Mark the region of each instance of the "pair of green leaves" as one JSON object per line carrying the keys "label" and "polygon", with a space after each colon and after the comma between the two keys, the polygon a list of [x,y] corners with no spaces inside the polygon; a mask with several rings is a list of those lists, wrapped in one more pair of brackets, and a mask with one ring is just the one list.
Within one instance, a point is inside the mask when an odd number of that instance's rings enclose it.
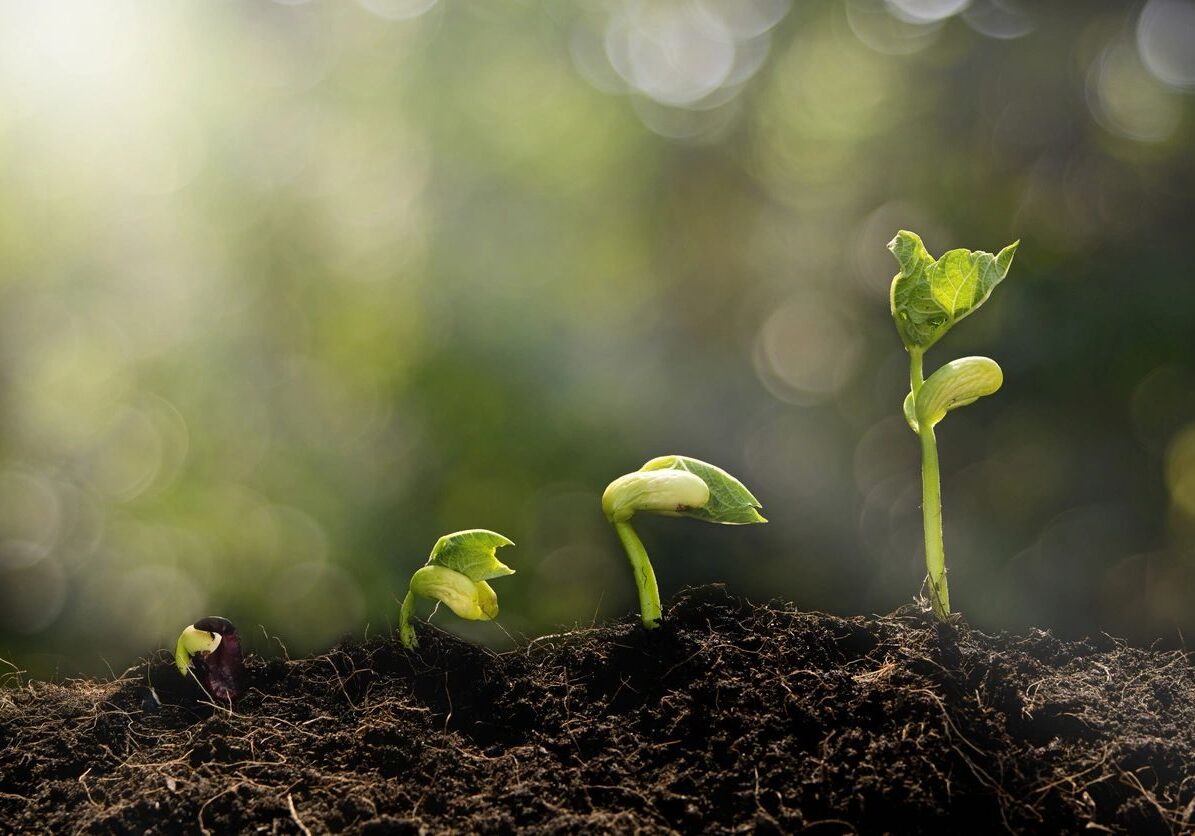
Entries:
{"label": "pair of green leaves", "polygon": [[442,536],[434,546],[426,565],[415,572],[411,580],[410,589],[413,594],[441,601],[459,617],[469,620],[490,620],[498,615],[497,596],[487,580],[512,574],[515,571],[496,558],[496,549],[513,544],[511,540],[496,532],[480,529],[472,529]]}
{"label": "pair of green leaves", "polygon": [[612,522],[626,521],[638,510],[668,516],[682,516],[719,524],[747,524],[767,522],[759,513],[760,503],[740,481],[722,469],[702,461],[683,456],[671,455],[652,459],[635,472],[623,476],[611,483],[603,495],[603,510]]}
{"label": "pair of green leaves", "polygon": [[[950,250],[936,260],[929,255],[918,235],[901,230],[888,246],[902,268],[891,284],[890,300],[892,315],[906,349],[918,358],[957,323],[981,306],[1007,274],[1019,243],[1015,242],[994,255],[987,252],[962,249]],[[987,357],[965,357],[946,364],[925,380],[918,394],[909,393],[903,404],[904,417],[915,433],[923,426],[933,427],[952,409],[969,404],[998,390],[1004,380],[999,365]]]}
{"label": "pair of green leaves", "polygon": [[887,246],[900,264],[901,271],[893,280],[890,293],[891,312],[906,349],[926,351],[956,324],[983,304],[996,286],[1006,277],[1019,243],[1015,242],[994,255],[988,252],[959,249],[950,250],[936,260],[929,255],[919,235],[902,229]]}

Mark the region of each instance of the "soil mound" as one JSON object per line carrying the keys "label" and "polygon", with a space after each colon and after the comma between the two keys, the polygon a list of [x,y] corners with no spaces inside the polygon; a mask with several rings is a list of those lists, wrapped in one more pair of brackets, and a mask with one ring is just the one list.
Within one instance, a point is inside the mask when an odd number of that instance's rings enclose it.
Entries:
{"label": "soil mound", "polygon": [[7,832],[160,833],[199,832],[730,832],[996,832],[1108,830],[1138,834],[1179,832],[1195,827],[1195,676],[1187,656],[1133,648],[1107,638],[1069,644],[1042,632],[991,637],[962,624],[939,625],[912,609],[886,617],[844,618],[751,604],[709,588],[687,592],[670,605],[662,628],[645,632],[634,619],[539,639],[514,652],[497,655],[422,625],[420,652],[408,655],[391,637],[341,645],[325,655],[301,660],[250,661],[254,687],[231,712],[193,703],[164,655],[112,682],[27,683],[0,691],[0,830]]}

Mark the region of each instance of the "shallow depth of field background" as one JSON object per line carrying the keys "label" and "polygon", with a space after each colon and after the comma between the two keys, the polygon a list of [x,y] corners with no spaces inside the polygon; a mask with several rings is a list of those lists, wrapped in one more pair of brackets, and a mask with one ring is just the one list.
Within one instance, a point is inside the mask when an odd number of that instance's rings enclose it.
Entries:
{"label": "shallow depth of field background", "polygon": [[[895,264],[883,246],[899,227],[920,231],[931,251],[1022,244],[1010,277],[988,305],[928,354],[927,369],[971,352],[996,357],[1007,374],[1003,392],[950,416],[940,427],[947,551],[955,606],[983,629],[1041,627],[1178,643],[1195,632],[1195,10],[1192,0],[1056,4],[987,0],[669,0],[92,3],[27,0],[0,8],[0,657],[38,677],[122,669],[202,614],[228,615],[264,650],[263,627],[297,653],[393,626],[407,578],[442,532],[493,527],[519,543],[501,554],[519,573],[498,583],[503,630],[529,636],[627,613],[635,606],[630,571],[598,504],[605,483],[656,455],[680,451],[727,467],[761,497],[770,525],[735,529],[651,517],[640,524],[667,597],[685,585],[724,581],[737,593],[842,613],[887,612],[913,599],[923,576],[918,447],[899,414],[908,372],[886,299]],[[436,621],[481,641],[508,642],[498,625],[466,625],[443,614]]]}

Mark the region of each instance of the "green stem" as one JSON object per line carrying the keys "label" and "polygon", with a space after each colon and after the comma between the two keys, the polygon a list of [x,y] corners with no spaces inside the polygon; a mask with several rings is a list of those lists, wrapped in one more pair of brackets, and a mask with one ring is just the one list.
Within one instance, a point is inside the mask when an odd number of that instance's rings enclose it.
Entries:
{"label": "green stem", "polygon": [[[940,470],[935,435],[932,425],[926,423],[919,426],[918,434],[921,442],[923,499],[922,504],[927,574],[932,609],[938,620],[945,620],[950,612],[948,587],[946,575],[942,521]],[[914,403],[924,382],[922,361],[923,353],[919,350],[910,350],[910,380]]]}
{"label": "green stem", "polygon": [[401,605],[399,626],[400,638],[403,645],[409,649],[415,649],[418,645],[411,619],[415,598],[414,593],[409,590]]}
{"label": "green stem", "polygon": [[922,447],[923,517],[927,569],[931,604],[935,617],[944,621],[950,612],[950,606],[945,566],[939,464],[935,435],[932,426],[926,425],[921,428],[919,433]]}
{"label": "green stem", "polygon": [[649,629],[658,627],[662,612],[658,587],[654,572],[644,546],[628,521],[613,522],[616,531],[626,551],[633,570],[639,596],[641,619],[644,626]]}

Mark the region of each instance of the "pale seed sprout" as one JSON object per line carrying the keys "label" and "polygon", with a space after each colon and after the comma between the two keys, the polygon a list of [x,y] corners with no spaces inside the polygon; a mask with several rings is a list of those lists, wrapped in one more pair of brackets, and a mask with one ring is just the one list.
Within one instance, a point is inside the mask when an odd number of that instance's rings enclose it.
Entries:
{"label": "pale seed sprout", "polygon": [[498,598],[488,580],[512,574],[513,570],[497,559],[495,550],[514,543],[499,533],[482,529],[472,529],[445,535],[437,541],[426,564],[413,574],[400,611],[399,630],[401,643],[410,650],[419,646],[411,620],[416,597],[424,597],[444,603],[458,617],[468,620],[491,620],[498,615]]}
{"label": "pale seed sprout", "polygon": [[603,512],[614,527],[631,563],[638,592],[641,620],[645,628],[658,628],[662,613],[659,591],[654,571],[642,542],[629,522],[634,514],[641,511],[664,516],[683,516],[714,523],[737,525],[767,522],[759,513],[760,503],[737,479],[718,467],[689,457],[670,455],[650,460],[638,471],[619,477],[609,484],[602,497]]}

